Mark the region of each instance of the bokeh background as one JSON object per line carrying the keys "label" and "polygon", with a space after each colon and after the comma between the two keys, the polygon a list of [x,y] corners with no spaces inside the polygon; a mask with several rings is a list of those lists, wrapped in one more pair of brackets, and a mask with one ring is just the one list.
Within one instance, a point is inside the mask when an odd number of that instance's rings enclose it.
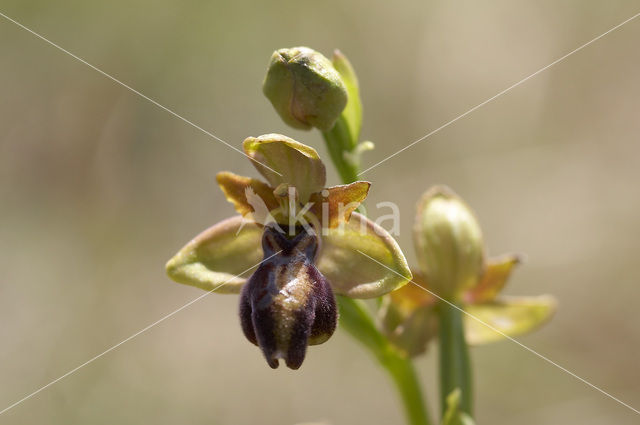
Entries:
{"label": "bokeh background", "polygon": [[[205,135],[0,16],[0,409],[14,402],[200,295],[200,290],[171,282],[164,274],[164,262],[197,232],[234,212],[214,183],[217,170],[257,175],[245,157]],[[287,129],[261,94],[261,82],[273,49],[305,44],[328,54],[337,47],[347,54],[358,71],[365,108],[363,135],[378,146],[363,159],[369,166],[640,11],[638,1],[525,0],[388,2],[348,1],[300,2],[288,1],[114,0],[107,2],[66,0],[0,0],[0,11],[238,147],[246,136],[280,131],[326,152],[318,133]],[[415,263],[410,232],[417,198],[433,183],[448,183],[473,206],[479,216],[491,253],[520,252],[529,258],[509,282],[508,294],[554,294],[560,301],[559,311],[549,326],[519,340],[635,407],[640,406],[639,242],[640,174],[640,18],[628,24],[363,176],[374,183],[369,204],[389,200],[399,204],[402,216],[400,241],[411,263]],[[404,415],[386,376],[361,347],[340,330],[329,343],[312,348],[301,371],[269,370],[258,350],[243,338],[236,315],[237,297],[211,295],[0,416],[1,424],[292,424],[316,420],[334,424],[400,424]],[[637,424],[639,416],[509,341],[474,349],[478,424]],[[436,413],[435,351],[416,363]]]}

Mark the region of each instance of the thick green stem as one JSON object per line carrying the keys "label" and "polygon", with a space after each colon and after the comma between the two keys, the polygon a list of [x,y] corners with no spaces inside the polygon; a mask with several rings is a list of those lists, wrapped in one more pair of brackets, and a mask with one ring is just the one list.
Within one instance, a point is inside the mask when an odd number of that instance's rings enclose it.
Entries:
{"label": "thick green stem", "polygon": [[343,183],[347,184],[356,181],[358,177],[358,165],[354,162],[357,158],[348,158],[345,154],[353,153],[358,143],[352,139],[345,116],[341,116],[331,130],[322,132],[322,134],[332,160],[340,176]]}
{"label": "thick green stem", "polygon": [[472,385],[471,368],[468,349],[464,334],[462,311],[442,301],[438,306],[439,324],[439,353],[440,387],[441,408],[443,415],[446,410],[446,398],[454,389],[459,388],[461,392],[460,409],[472,416]]}
{"label": "thick green stem", "polygon": [[[413,425],[431,425],[424,401],[421,387],[411,360],[396,349],[378,329],[372,316],[364,302],[344,297],[338,297],[340,312],[340,325],[371,352],[391,377],[402,400],[408,424]],[[337,59],[341,67],[343,76],[350,84],[350,97],[351,106],[347,106],[331,130],[322,132],[332,160],[343,182],[347,184],[357,181],[359,169],[357,150],[361,117],[360,104],[355,74],[345,58],[340,55]]]}
{"label": "thick green stem", "polygon": [[423,401],[423,394],[412,363],[410,359],[403,355],[390,344],[388,340],[377,328],[366,306],[363,302],[344,297],[339,297],[340,315],[340,326],[368,348],[391,377],[395,383],[402,400],[409,425],[431,425],[427,414],[426,407]]}

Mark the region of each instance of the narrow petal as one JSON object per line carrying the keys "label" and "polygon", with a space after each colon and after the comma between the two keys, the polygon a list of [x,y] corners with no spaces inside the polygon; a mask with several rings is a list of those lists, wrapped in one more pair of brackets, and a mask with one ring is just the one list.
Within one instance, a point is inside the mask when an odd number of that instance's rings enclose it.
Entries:
{"label": "narrow petal", "polygon": [[323,246],[317,263],[319,269],[330,282],[336,294],[344,295],[354,298],[375,298],[390,292],[406,284],[412,277],[405,258],[396,242],[387,231],[358,213],[353,213],[349,222],[334,229],[326,230],[327,234],[323,238]]}
{"label": "narrow petal", "polygon": [[467,343],[477,345],[496,341],[506,338],[494,330],[498,330],[509,337],[513,337],[533,331],[548,321],[553,315],[556,309],[556,302],[553,297],[546,295],[531,297],[502,297],[490,303],[471,305],[466,306],[465,310],[471,315],[481,320],[495,329],[490,328],[472,317],[465,315],[465,328]]}
{"label": "narrow petal", "polygon": [[464,296],[465,302],[470,303],[480,303],[492,301],[504,287],[515,265],[520,262],[520,258],[515,255],[505,255],[498,258],[490,259],[485,272],[479,283],[476,287],[470,289]]}
{"label": "narrow petal", "polygon": [[262,234],[262,229],[252,222],[243,221],[241,216],[236,216],[218,223],[198,235],[177,253],[166,265],[167,275],[176,282],[193,286],[209,291],[220,293],[239,293],[241,289],[253,270],[258,264],[262,258],[261,238]]}
{"label": "narrow petal", "polygon": [[[259,180],[234,174],[230,172],[221,172],[217,174],[217,181],[228,201],[233,204],[237,212],[243,216],[247,214],[257,212],[261,214],[263,209],[270,211],[278,207],[278,203],[273,193],[273,188]],[[252,197],[254,193],[258,198]],[[256,202],[259,198],[261,200]]]}
{"label": "narrow petal", "polygon": [[306,203],[312,193],[321,191],[325,184],[326,178],[326,170],[316,151],[312,148],[280,134],[267,134],[256,138],[250,137],[245,140],[243,146],[246,154],[253,159],[252,163],[261,174],[265,177],[272,187],[276,187],[283,183],[289,184],[297,188],[302,205]]}
{"label": "narrow petal", "polygon": [[333,228],[337,227],[342,222],[347,222],[353,213],[364,200],[367,196],[371,183],[363,181],[358,181],[350,184],[335,186],[329,188],[322,192],[317,192],[312,195],[310,201],[314,203],[310,210],[315,216],[319,218],[323,226]]}

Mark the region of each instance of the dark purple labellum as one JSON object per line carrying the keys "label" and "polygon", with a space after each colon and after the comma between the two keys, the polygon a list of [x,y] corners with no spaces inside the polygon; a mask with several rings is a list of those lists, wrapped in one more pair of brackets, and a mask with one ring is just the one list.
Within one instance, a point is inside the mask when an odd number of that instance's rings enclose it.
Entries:
{"label": "dark purple labellum", "polygon": [[305,357],[307,346],[323,343],[333,334],[337,323],[337,311],[335,297],[327,279],[319,272],[314,263],[318,247],[317,235],[301,228],[297,229],[294,237],[288,238],[274,227],[267,226],[264,232],[262,242],[265,260],[261,264],[243,288],[240,300],[240,314],[242,329],[248,340],[260,347],[270,367],[277,368],[279,364],[278,358],[283,358],[290,369],[299,369]]}

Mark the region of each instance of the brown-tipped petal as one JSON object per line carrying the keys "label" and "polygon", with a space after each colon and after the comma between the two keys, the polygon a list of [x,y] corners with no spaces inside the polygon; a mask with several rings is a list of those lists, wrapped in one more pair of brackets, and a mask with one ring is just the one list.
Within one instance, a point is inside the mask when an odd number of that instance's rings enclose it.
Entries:
{"label": "brown-tipped petal", "polygon": [[221,172],[217,174],[217,181],[227,200],[234,205],[234,207],[238,213],[244,216],[250,213],[255,213],[262,215],[278,207],[278,203],[273,193],[273,188],[259,180],[234,174],[230,172]]}
{"label": "brown-tipped petal", "polygon": [[520,262],[520,258],[516,255],[505,255],[498,258],[490,259],[485,272],[478,285],[472,288],[464,294],[464,299],[466,303],[478,303],[487,302],[493,300],[504,287],[515,265]]}
{"label": "brown-tipped petal", "polygon": [[427,307],[435,305],[437,299],[431,292],[423,275],[419,272],[412,270],[413,276],[412,281],[397,290],[394,291],[389,294],[393,303],[405,314],[409,314],[416,309],[420,307]]}
{"label": "brown-tipped petal", "polygon": [[353,183],[345,185],[334,186],[317,193],[312,194],[310,201],[313,205],[310,210],[320,221],[324,227],[334,228],[338,226],[341,222],[345,223],[350,219],[351,215],[366,198],[371,184],[364,181],[358,181]]}

